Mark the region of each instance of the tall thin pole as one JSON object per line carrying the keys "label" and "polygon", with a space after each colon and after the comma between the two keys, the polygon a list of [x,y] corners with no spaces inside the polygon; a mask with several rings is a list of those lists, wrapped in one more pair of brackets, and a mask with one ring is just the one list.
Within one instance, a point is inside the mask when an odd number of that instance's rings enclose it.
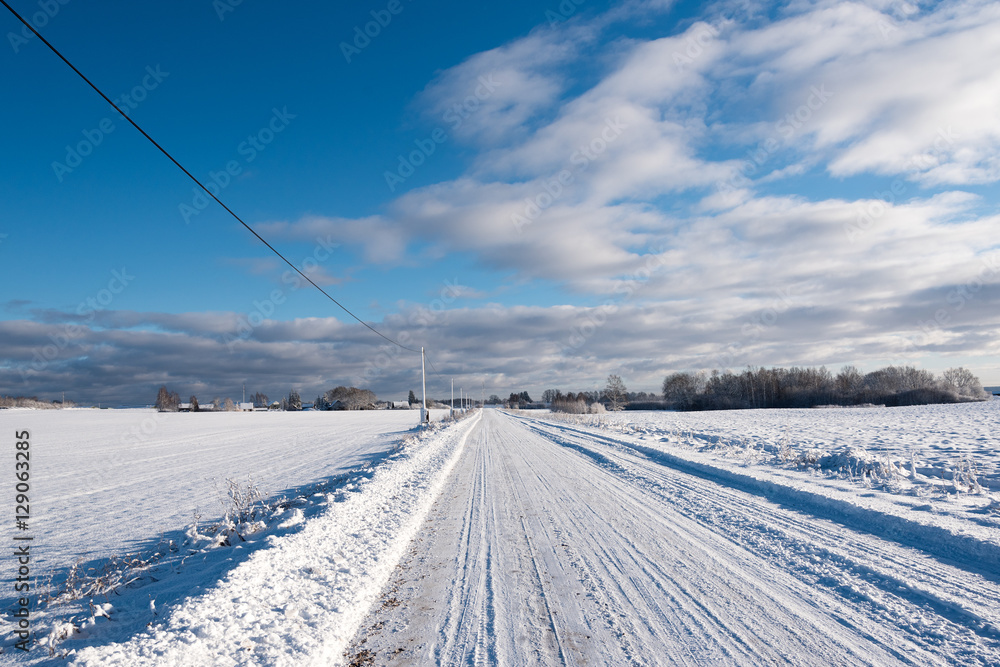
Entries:
{"label": "tall thin pole", "polygon": [[423,346],[421,349],[422,380],[422,394],[421,417],[421,423],[429,421],[429,417],[427,405],[426,392],[425,354]]}
{"label": "tall thin pole", "polygon": [[450,412],[453,417],[454,413],[454,379],[452,379],[451,382],[451,397],[450,408],[451,408]]}

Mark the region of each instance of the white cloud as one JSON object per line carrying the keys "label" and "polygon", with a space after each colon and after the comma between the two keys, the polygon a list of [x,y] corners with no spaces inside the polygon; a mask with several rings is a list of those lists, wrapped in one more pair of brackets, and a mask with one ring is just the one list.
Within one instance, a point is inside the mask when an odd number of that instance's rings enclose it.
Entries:
{"label": "white cloud", "polygon": [[557,106],[566,84],[559,72],[565,64],[579,57],[581,43],[592,39],[592,29],[576,25],[571,30],[562,31],[537,30],[527,37],[505,46],[477,54],[459,65],[443,72],[418,95],[418,105],[433,123],[440,125],[461,141],[487,147],[524,139],[538,114],[545,114]]}
{"label": "white cloud", "polygon": [[821,119],[807,128],[815,139],[814,148],[830,155],[829,171],[836,177],[870,172],[903,175],[929,185],[987,183],[1000,179],[1000,128],[995,119],[1000,100],[1000,74],[994,65],[1000,58],[1000,7],[993,2],[943,3],[924,13],[912,12],[903,20],[856,3],[839,3],[835,6],[809,10],[760,29],[736,33],[730,43],[730,56],[721,62],[717,77],[745,74],[756,78],[748,92],[757,98],[774,98],[779,113],[799,106],[812,86],[826,86],[834,95],[823,107]]}
{"label": "white cloud", "polygon": [[[770,24],[758,19],[697,21],[676,34],[640,39],[627,35],[640,3],[588,20],[571,20],[476,56],[436,77],[415,102],[435,126],[471,95],[474,99],[448,130],[475,153],[464,175],[398,196],[377,215],[357,219],[317,216],[260,226],[269,235],[306,242],[327,239],[361,248],[368,263],[413,265],[454,253],[473,253],[487,268],[565,286],[570,303],[578,294],[610,304],[612,312],[554,303],[547,307],[501,306],[451,310],[415,327],[410,306],[383,322],[389,335],[432,338],[442,364],[455,373],[495,373],[494,380],[569,386],[573,377],[600,378],[625,367],[649,387],[664,370],[742,364],[812,364],[892,358],[903,339],[919,337],[924,350],[945,355],[994,353],[1000,267],[994,272],[996,216],[984,212],[984,202],[954,187],[1000,179],[1000,131],[994,117],[1000,102],[1000,7],[988,2],[949,3],[911,12],[899,3],[821,3],[787,4]],[[338,322],[300,321],[261,325],[246,346],[260,358],[321,354],[324,338],[342,339],[337,373],[361,373],[372,357],[371,342]],[[391,364],[372,380],[390,387],[411,377]],[[942,309],[950,320],[930,337],[921,328]],[[837,179],[846,175],[871,179],[861,195]],[[767,186],[794,192],[798,195],[762,194]],[[971,294],[957,308],[961,288]]]}
{"label": "white cloud", "polygon": [[341,244],[355,245],[364,248],[365,258],[369,262],[378,264],[399,262],[405,257],[405,237],[401,235],[395,223],[380,216],[370,216],[363,218],[353,219],[308,215],[293,223],[281,221],[265,223],[257,225],[258,231],[268,236],[315,243],[318,251],[328,253]]}

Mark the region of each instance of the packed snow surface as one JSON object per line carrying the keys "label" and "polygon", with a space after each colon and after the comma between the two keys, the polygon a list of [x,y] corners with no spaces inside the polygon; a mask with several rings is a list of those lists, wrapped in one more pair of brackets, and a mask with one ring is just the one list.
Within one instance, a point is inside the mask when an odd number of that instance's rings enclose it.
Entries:
{"label": "packed snow surface", "polygon": [[375,664],[616,664],[764,664],[960,664],[993,665],[1000,663],[1000,594],[997,568],[960,567],[878,534],[885,526],[875,518],[867,532],[844,526],[827,506],[832,520],[774,502],[738,486],[761,487],[751,478],[724,477],[721,483],[691,472],[682,459],[668,459],[634,441],[543,419],[488,412],[469,439],[465,452],[420,535],[351,647],[356,660],[371,658]]}

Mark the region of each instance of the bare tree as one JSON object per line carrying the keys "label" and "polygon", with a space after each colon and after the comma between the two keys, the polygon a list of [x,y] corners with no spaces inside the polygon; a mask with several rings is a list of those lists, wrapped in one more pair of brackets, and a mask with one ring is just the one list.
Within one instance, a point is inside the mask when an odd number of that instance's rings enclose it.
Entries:
{"label": "bare tree", "polygon": [[168,411],[169,408],[170,396],[169,392],[165,386],[161,386],[158,392],[155,404],[156,409],[161,412]]}
{"label": "bare tree", "polygon": [[190,410],[193,412],[199,412],[200,410],[198,401],[196,396],[192,395],[189,400],[190,406]]}
{"label": "bare tree", "polygon": [[979,379],[970,371],[962,367],[947,369],[943,374],[943,381],[946,386],[952,389],[961,396],[980,400],[988,398],[988,394],[983,388]]}
{"label": "bare tree", "polygon": [[838,374],[835,379],[837,399],[842,402],[850,401],[856,396],[860,396],[864,389],[864,376],[854,365],[845,365]]}
{"label": "bare tree", "polygon": [[604,393],[609,409],[613,411],[622,411],[628,402],[627,389],[619,375],[611,374],[608,378]]}
{"label": "bare tree", "polygon": [[175,392],[169,392],[164,385],[159,390],[155,405],[158,411],[163,412],[171,411],[175,412],[179,410],[180,402],[179,394]]}
{"label": "bare tree", "polygon": [[705,389],[705,377],[700,374],[696,375],[691,373],[673,373],[665,378],[663,384],[663,396],[665,401],[677,409],[684,410],[693,408],[700,393]]}

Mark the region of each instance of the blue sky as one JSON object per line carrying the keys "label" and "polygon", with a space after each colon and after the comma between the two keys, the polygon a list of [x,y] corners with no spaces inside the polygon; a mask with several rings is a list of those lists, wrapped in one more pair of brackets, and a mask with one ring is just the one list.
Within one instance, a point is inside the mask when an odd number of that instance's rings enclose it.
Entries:
{"label": "blue sky", "polygon": [[[987,384],[1000,384],[997,341],[1000,250],[996,241],[1000,82],[1000,11],[992,2],[682,3],[652,0],[488,4],[401,0],[334,7],[310,2],[291,9],[200,0],[152,7],[112,1],[97,6],[69,1],[50,17],[37,2],[11,3],[108,95],[128,105],[130,115],[241,216],[342,303],[391,337],[427,347],[435,369],[430,391],[443,395],[451,380],[492,393],[595,388],[615,372],[633,389],[655,391],[667,372],[758,365],[914,364],[934,371],[965,364]],[[0,227],[5,292],[0,298],[0,393],[75,396],[79,401],[146,402],[160,384],[202,397],[234,395],[242,384],[278,396],[293,386],[308,396],[338,384],[368,386],[393,399],[418,386],[418,358],[390,349],[312,289],[302,289],[267,250],[214,203],[203,208],[189,181],[34,37],[24,40],[14,17],[4,13],[0,50],[5,98]]]}

